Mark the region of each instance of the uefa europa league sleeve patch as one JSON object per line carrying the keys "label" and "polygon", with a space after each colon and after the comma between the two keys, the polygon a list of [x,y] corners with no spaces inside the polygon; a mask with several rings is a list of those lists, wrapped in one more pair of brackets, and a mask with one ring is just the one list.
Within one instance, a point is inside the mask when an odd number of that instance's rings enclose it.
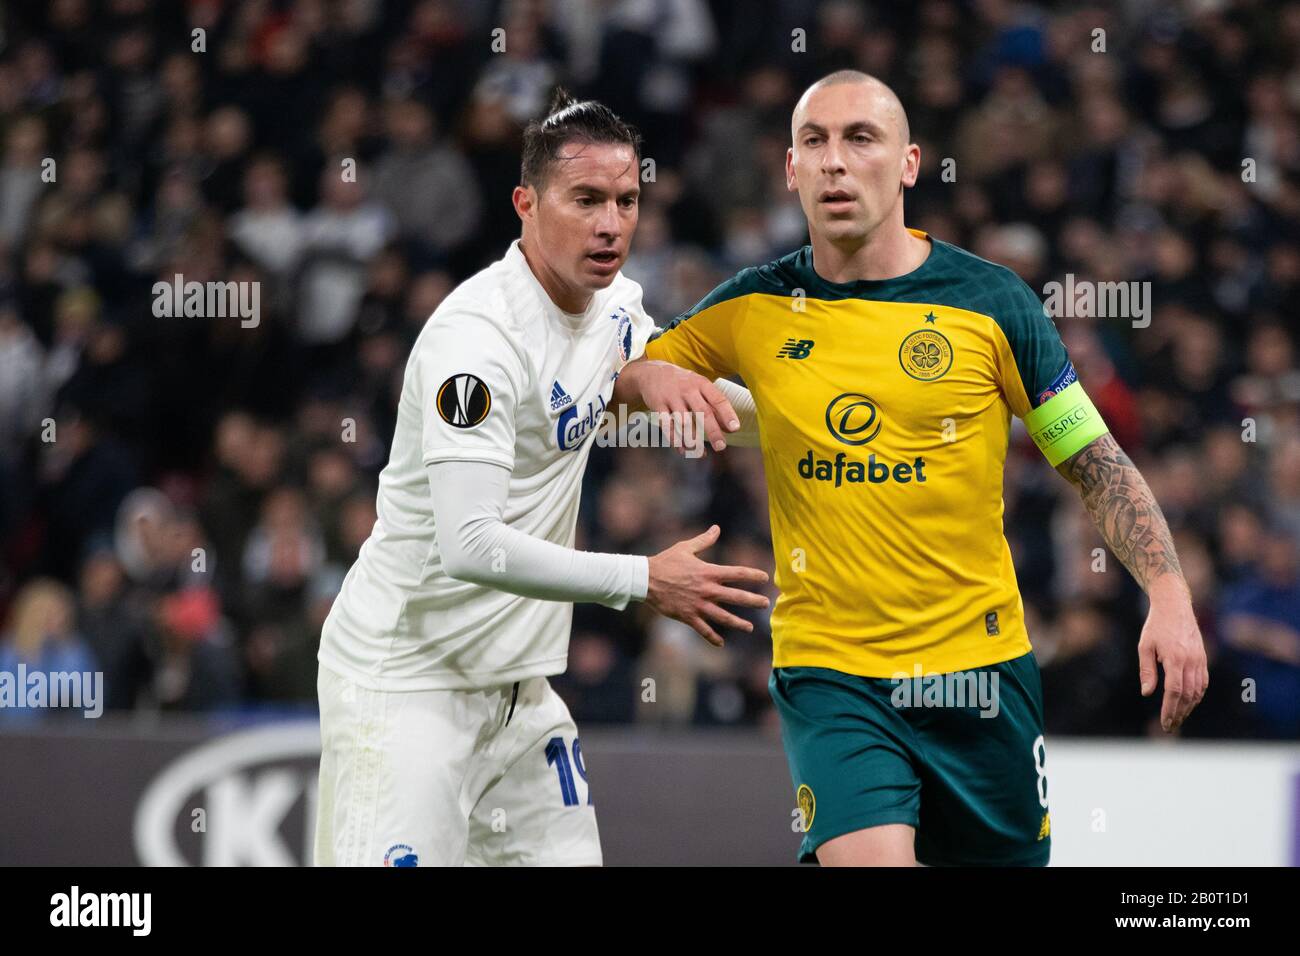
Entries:
{"label": "uefa europa league sleeve patch", "polygon": [[463,373],[448,378],[439,388],[436,399],[437,410],[442,420],[453,427],[466,429],[474,427],[484,421],[491,409],[491,397],[489,388],[482,380],[471,374]]}

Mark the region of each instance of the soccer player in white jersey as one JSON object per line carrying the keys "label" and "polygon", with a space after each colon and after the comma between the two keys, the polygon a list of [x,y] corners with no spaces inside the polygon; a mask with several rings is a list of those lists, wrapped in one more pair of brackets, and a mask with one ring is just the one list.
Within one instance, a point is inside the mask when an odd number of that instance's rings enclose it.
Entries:
{"label": "soccer player in white jersey", "polygon": [[[720,603],[766,608],[767,598],[738,586],[766,581],[762,570],[708,564],[695,555],[716,541],[717,527],[651,557],[574,551],[581,482],[593,436],[622,366],[641,355],[653,324],[642,308],[641,288],[620,274],[637,223],[640,160],[638,134],[596,101],[574,102],[560,92],[549,116],[525,131],[521,181],[512,196],[523,230],[503,258],[458,286],[436,310],[413,346],[405,373],[390,461],[380,476],[376,524],[349,573],[322,631],[318,685],[323,746],[314,859],[318,865],[600,865],[602,858],[584,761],[573,719],[545,678],[565,670],[573,601],[595,602],[619,609],[638,599],[720,644],[713,626],[753,629]],[[703,412],[714,448],[726,445],[721,430],[739,427],[728,401],[707,379],[684,371],[679,381],[683,406]]]}

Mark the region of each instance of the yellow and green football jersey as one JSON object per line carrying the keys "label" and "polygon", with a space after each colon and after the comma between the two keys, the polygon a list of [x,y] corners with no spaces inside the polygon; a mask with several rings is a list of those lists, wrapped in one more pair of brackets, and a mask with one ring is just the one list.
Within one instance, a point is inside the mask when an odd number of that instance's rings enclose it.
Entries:
{"label": "yellow and green football jersey", "polygon": [[774,667],[819,666],[868,677],[942,673],[1007,661],[1030,651],[1010,550],[1003,534],[1003,472],[1012,413],[1025,419],[1032,437],[1054,465],[1108,430],[1082,390],[1056,329],[1034,292],[1010,270],[912,229],[932,243],[929,257],[914,272],[894,279],[832,283],[816,275],[809,246],[770,263],[743,271],[721,285],[649,343],[645,354],[712,377],[741,377],[756,401],[769,498],[778,598],[773,613]]}

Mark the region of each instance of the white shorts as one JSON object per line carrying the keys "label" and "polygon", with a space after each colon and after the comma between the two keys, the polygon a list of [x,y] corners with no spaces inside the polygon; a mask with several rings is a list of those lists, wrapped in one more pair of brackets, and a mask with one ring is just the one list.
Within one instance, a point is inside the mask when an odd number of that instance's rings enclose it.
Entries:
{"label": "white shorts", "polygon": [[599,837],[577,730],[566,706],[543,676],[483,690],[386,692],[365,689],[321,666],[318,675],[322,744],[314,859],[316,865],[602,865]]}

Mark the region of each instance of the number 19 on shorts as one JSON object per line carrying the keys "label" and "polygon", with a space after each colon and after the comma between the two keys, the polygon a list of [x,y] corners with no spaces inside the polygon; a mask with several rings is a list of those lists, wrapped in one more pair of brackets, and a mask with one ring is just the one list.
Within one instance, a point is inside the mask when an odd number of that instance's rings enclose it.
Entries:
{"label": "number 19 on shorts", "polygon": [[570,750],[561,736],[551,737],[546,746],[545,753],[548,765],[553,766],[556,770],[561,797],[565,806],[578,806],[580,802],[575,777],[580,778],[586,794],[586,805],[593,805],[579,739],[575,737]]}

